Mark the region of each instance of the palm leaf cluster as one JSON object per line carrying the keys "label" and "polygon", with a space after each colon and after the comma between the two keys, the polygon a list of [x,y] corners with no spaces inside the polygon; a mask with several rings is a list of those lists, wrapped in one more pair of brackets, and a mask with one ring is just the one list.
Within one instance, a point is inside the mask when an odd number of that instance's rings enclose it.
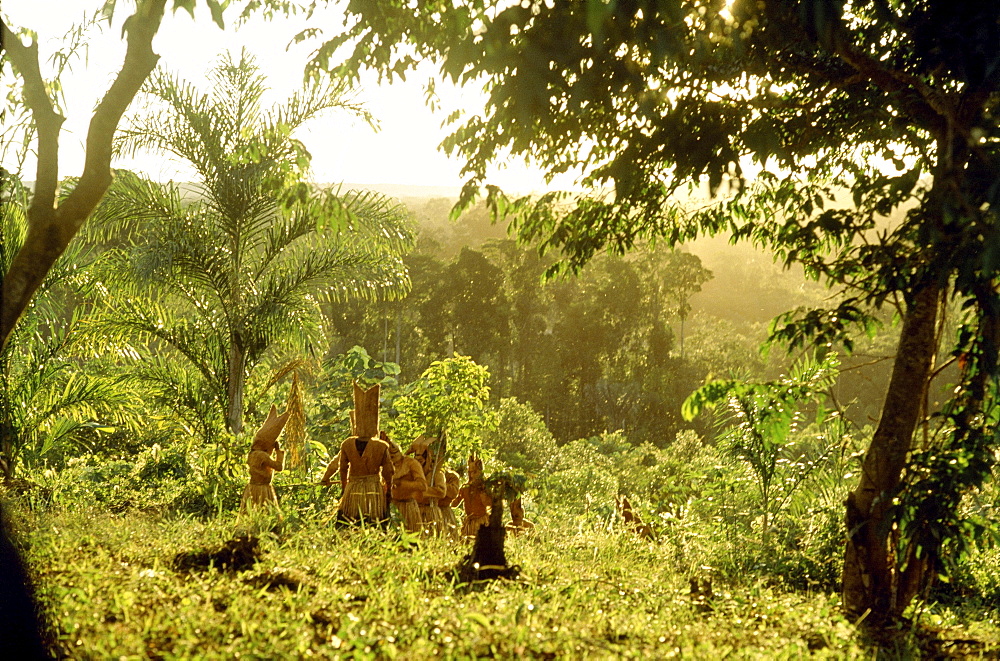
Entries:
{"label": "palm leaf cluster", "polygon": [[[79,369],[78,350],[86,339],[86,307],[73,305],[72,295],[85,295],[93,284],[87,274],[90,258],[80,243],[74,243],[54,265],[0,352],[0,444],[6,477],[12,477],[19,463],[32,465],[69,445],[90,449],[88,442],[95,430],[108,430],[110,425],[132,424],[127,411],[132,410],[133,397],[121,378],[84,372]],[[4,172],[0,208],[0,277],[8,271],[11,261],[25,239],[30,191],[16,177]]]}
{"label": "palm leaf cluster", "polygon": [[212,73],[212,91],[202,95],[190,84],[161,72],[154,75],[145,90],[155,110],[133,119],[116,141],[120,154],[153,151],[178,158],[192,167],[198,178],[191,184],[161,184],[121,171],[94,217],[95,238],[116,244],[108,263],[109,312],[105,317],[105,331],[124,343],[140,338],[164,357],[180,358],[204,383],[195,390],[191,375],[185,397],[207,396],[215,410],[224,412],[230,432],[242,429],[244,381],[261,362],[280,351],[326,353],[320,302],[405,295],[410,283],[401,256],[414,240],[405,212],[399,206],[374,193],[348,192],[312,185],[307,179],[310,154],[293,135],[304,123],[333,108],[361,112],[342,85],[316,83],[270,111],[261,108],[266,82],[246,52],[237,61],[226,55]]}

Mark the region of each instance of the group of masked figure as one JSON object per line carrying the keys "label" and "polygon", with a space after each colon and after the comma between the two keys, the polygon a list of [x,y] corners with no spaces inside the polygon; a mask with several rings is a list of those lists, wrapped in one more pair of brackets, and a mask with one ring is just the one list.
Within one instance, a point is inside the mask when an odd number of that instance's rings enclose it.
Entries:
{"label": "group of masked figure", "polygon": [[[475,537],[480,526],[487,524],[493,502],[484,481],[482,460],[474,454],[469,457],[466,484],[460,485],[460,475],[445,466],[438,438],[417,437],[405,452],[378,427],[379,386],[365,390],[355,384],[352,417],[352,435],[342,442],[339,452],[328,465],[320,484],[331,486],[338,475],[342,493],[335,516],[342,523],[384,524],[390,520],[392,507],[396,508],[403,526],[408,532],[435,535]],[[289,413],[278,415],[274,406],[256,434],[247,459],[251,479],[243,494],[241,511],[260,506],[277,508],[278,502],[271,480],[274,472],[284,469],[284,451],[280,449],[278,439]],[[525,518],[521,502],[517,499],[510,503],[511,521],[507,527],[516,533],[534,526]],[[460,502],[464,508],[463,520],[460,525],[453,510]]]}

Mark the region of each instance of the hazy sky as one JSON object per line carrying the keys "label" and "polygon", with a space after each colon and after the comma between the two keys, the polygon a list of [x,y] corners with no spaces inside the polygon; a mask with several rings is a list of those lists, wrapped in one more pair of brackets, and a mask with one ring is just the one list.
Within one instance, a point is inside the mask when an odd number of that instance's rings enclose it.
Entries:
{"label": "hazy sky", "polygon": [[[357,96],[379,120],[382,128],[376,134],[366,123],[345,113],[331,114],[312,123],[300,136],[312,153],[315,178],[320,182],[373,184],[380,183],[460,187],[460,162],[436,150],[447,133],[440,125],[449,110],[458,107],[481,108],[481,90],[463,90],[437,85],[444,109],[433,114],[423,103],[423,85],[432,69],[390,86],[377,86],[374,77],[368,75]],[[195,21],[184,10],[166,15],[153,47],[161,56],[160,65],[207,90],[204,75],[223,51],[245,47],[254,54],[272,89],[272,102],[285,98],[301,83],[303,67],[317,42],[285,48],[293,36],[306,26],[322,28],[332,35],[342,26],[342,17],[336,10],[324,11],[307,22],[301,16],[270,21],[256,20],[235,30],[228,20],[225,32],[212,23],[205,3],[198,3]],[[106,90],[124,56],[125,44],[120,38],[120,25],[129,12],[129,2],[119,2],[114,25],[91,33],[86,61],[78,60],[62,82],[66,94],[65,123],[61,143],[60,176],[79,175],[83,161],[83,144],[91,111]],[[101,0],[4,0],[2,10],[13,26],[32,29],[39,34],[43,63],[60,46],[61,40],[74,23],[80,23],[84,11],[94,12]],[[490,181],[512,191],[541,190],[544,186],[540,176],[517,163],[491,174]],[[187,178],[182,168],[160,157],[115,163],[120,167],[135,169],[162,180]],[[129,112],[140,109],[138,98]]]}

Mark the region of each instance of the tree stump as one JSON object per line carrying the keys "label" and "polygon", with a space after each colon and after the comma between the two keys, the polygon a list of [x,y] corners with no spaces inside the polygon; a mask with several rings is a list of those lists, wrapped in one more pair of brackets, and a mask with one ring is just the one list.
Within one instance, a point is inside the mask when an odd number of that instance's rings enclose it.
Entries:
{"label": "tree stump", "polygon": [[498,578],[517,579],[520,573],[519,567],[509,565],[505,553],[505,541],[507,532],[503,523],[504,495],[499,489],[492,489],[493,503],[488,524],[481,526],[478,530],[471,554],[465,556],[458,566],[458,574],[461,581],[467,583],[480,580],[493,580]]}

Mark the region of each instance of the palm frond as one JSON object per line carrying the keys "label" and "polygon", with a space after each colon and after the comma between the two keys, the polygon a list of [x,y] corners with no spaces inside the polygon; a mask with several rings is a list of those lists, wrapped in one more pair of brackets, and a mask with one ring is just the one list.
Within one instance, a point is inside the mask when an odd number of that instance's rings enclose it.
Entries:
{"label": "palm frond", "polygon": [[168,308],[141,300],[127,299],[116,302],[98,317],[91,321],[96,333],[100,332],[110,342],[125,341],[138,333],[158,342],[161,351],[168,347],[178,353],[209,382],[217,384],[227,372],[226,363],[228,340],[222,328],[213,328],[190,318],[178,318]]}
{"label": "palm frond", "polygon": [[253,56],[245,49],[241,49],[239,61],[234,61],[232,53],[227,52],[222,55],[220,63],[211,70],[209,77],[212,87],[212,105],[224,111],[222,115],[229,120],[229,128],[235,139],[248,129],[260,128],[260,100],[267,90],[266,79],[261,73]]}
{"label": "palm frond", "polygon": [[309,216],[321,231],[334,231],[340,241],[367,244],[399,255],[413,249],[415,238],[415,224],[406,208],[388,196],[372,191],[349,190],[344,194],[338,186],[318,190],[315,195],[306,200],[297,208],[297,212]]}
{"label": "palm frond", "polygon": [[69,418],[61,418],[42,433],[37,434],[34,444],[34,450],[32,454],[36,457],[44,457],[54,448],[66,441],[74,442],[81,449],[85,452],[92,453],[95,449],[78,439],[78,433],[82,430],[89,427],[86,423]]}
{"label": "palm frond", "polygon": [[110,187],[84,227],[83,235],[88,241],[124,243],[143,240],[150,230],[154,230],[165,224],[175,223],[186,215],[179,190],[173,186],[164,186],[126,171],[117,171]]}
{"label": "palm frond", "polygon": [[70,373],[62,387],[61,392],[53,393],[53,397],[37,412],[35,422],[39,426],[54,417],[71,413],[79,413],[92,418],[101,416],[101,408],[124,407],[135,404],[135,393],[122,386],[122,378],[96,378],[77,373]]}
{"label": "palm frond", "polygon": [[27,211],[30,195],[28,190],[18,178],[8,173],[4,170],[0,170],[0,276],[5,276],[14,257],[24,242],[27,231]]}
{"label": "palm frond", "polygon": [[160,105],[146,109],[142,115],[132,116],[124,128],[116,134],[115,147],[116,153],[131,155],[144,151],[170,153],[190,163],[205,180],[211,180],[214,173],[219,171],[232,151],[240,134],[239,127],[234,127],[227,107],[220,107],[209,95],[201,93],[191,84],[158,68],[147,81],[143,89],[147,98],[158,101]]}
{"label": "palm frond", "polygon": [[225,425],[221,411],[225,411],[225,393],[213,387],[213,382],[206,379],[189,365],[164,356],[154,356],[142,363],[127,377],[134,387],[143,389],[154,402],[168,408],[204,439],[209,440],[216,438]]}
{"label": "palm frond", "polygon": [[282,103],[264,113],[264,126],[286,127],[293,132],[309,121],[330,110],[343,110],[360,117],[370,124],[374,124],[373,118],[360,102],[355,101],[354,91],[344,80],[326,80],[319,84],[311,86],[294,94]]}

